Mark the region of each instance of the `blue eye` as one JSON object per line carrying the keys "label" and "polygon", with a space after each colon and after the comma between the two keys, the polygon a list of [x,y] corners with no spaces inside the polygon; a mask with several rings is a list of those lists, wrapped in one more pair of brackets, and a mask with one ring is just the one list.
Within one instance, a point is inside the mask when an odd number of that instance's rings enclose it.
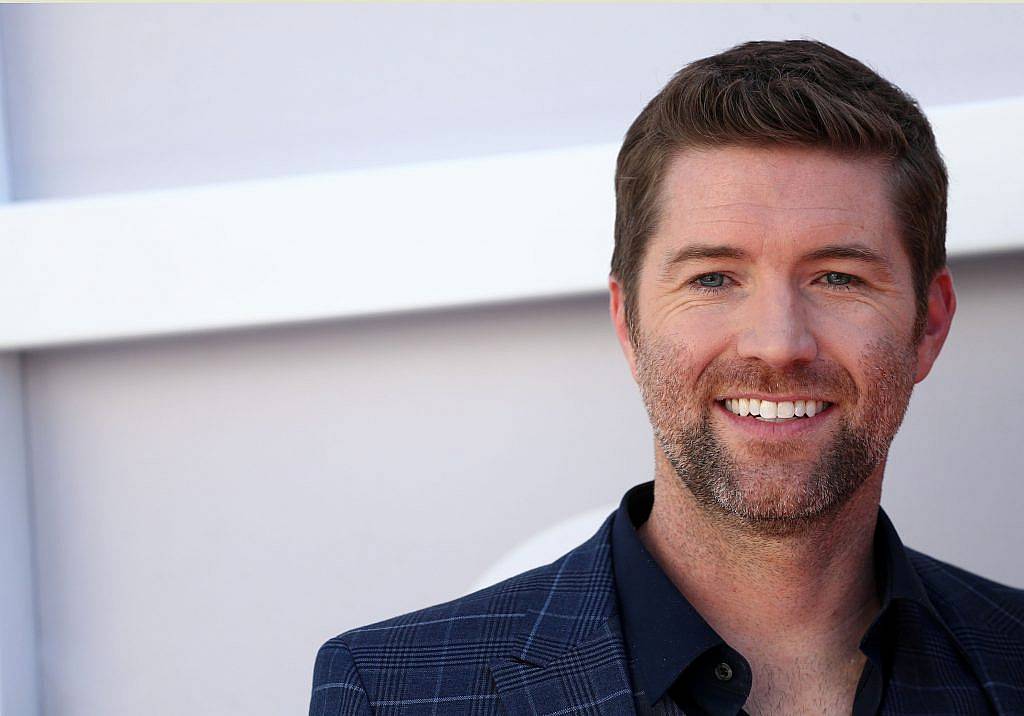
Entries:
{"label": "blue eye", "polygon": [[708,290],[713,291],[722,288],[725,277],[720,273],[714,272],[699,276],[694,282],[695,287],[702,290]]}
{"label": "blue eye", "polygon": [[847,290],[851,290],[852,286],[861,283],[861,280],[851,275],[839,272],[829,272],[823,276],[826,280],[826,284],[830,289]]}

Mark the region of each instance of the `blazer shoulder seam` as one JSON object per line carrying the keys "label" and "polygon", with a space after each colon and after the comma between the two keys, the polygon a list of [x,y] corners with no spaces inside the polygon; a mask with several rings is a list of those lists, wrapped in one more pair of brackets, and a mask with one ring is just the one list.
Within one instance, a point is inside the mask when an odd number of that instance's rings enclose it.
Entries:
{"label": "blazer shoulder seam", "polygon": [[372,705],[372,700],[363,680],[360,672],[358,663],[350,647],[344,640],[344,633],[329,640],[321,647],[321,651],[341,653],[348,659],[352,666],[352,671],[355,678],[355,684],[348,680],[342,681],[331,681],[316,685],[313,690],[316,693],[331,688],[342,688],[360,692],[366,700],[368,705]]}

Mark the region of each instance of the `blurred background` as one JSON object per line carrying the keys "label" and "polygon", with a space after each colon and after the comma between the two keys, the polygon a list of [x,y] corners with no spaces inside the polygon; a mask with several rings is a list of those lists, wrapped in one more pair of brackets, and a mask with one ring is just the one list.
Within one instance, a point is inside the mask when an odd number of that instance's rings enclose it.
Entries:
{"label": "blurred background", "polygon": [[0,715],[247,714],[257,716],[305,712],[316,647],[340,631],[463,594],[519,544],[582,513],[613,507],[626,489],[653,476],[649,425],[608,320],[604,287],[610,255],[613,154],[632,118],[682,64],[750,39],[819,38],[866,62],[917,98],[935,122],[953,177],[949,251],[960,304],[952,332],[932,375],[918,387],[890,457],[883,502],[907,544],[999,581],[1024,587],[1020,430],[1014,412],[1024,401],[1020,369],[1024,343],[1024,217],[1021,212],[1019,120],[1024,92],[1024,7],[971,5],[571,5],[4,5],[0,9],[6,199],[0,218],[0,567]]}

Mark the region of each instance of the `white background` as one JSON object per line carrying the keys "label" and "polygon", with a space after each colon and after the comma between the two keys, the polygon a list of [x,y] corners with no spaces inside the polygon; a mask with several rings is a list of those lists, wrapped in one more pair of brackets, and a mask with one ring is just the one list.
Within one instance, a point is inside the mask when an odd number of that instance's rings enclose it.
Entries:
{"label": "white background", "polygon": [[[645,415],[608,323],[604,296],[590,292],[576,297],[141,340],[36,348],[20,354],[25,435],[26,456],[42,714],[300,714],[306,706],[314,652],[321,641],[344,629],[461,594],[501,554],[536,532],[581,511],[616,502],[624,490],[651,476],[651,444]],[[3,6],[1,14],[10,187],[15,200],[57,199],[584,145],[619,141],[632,117],[681,64],[746,39],[812,36],[865,60],[928,107],[1023,96],[1022,7],[945,6],[572,5],[554,6]],[[1024,402],[1018,357],[1024,349],[1024,257],[1020,251],[953,261],[961,306],[944,355],[916,394],[890,458],[884,503],[907,543],[1002,582],[1023,585],[1017,406]],[[430,225],[417,240],[445,246],[445,226]],[[351,268],[389,283],[387,264]],[[19,410],[4,412],[5,438],[20,429]],[[501,251],[483,259],[501,265]]]}

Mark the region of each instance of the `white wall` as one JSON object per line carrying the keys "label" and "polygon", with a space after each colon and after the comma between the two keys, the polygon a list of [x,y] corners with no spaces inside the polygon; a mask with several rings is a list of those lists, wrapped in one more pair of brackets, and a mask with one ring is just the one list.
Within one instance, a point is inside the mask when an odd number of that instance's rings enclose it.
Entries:
{"label": "white wall", "polygon": [[[573,513],[616,501],[626,488],[650,477],[652,459],[646,417],[610,330],[603,296],[35,351],[24,354],[39,616],[43,714],[301,714],[307,703],[313,656],[320,642],[345,628],[458,595],[499,555],[525,537]],[[634,114],[680,64],[747,38],[809,35],[830,41],[870,63],[929,105],[1024,95],[1021,7],[957,6],[445,5],[6,6],[0,6],[13,191],[21,199],[62,197],[617,140]],[[961,307],[945,353],[916,395],[891,457],[884,501],[908,543],[991,577],[1024,585],[1017,446],[1021,434],[1011,407],[1024,401],[1018,366],[1024,332],[1024,253],[954,262]]]}
{"label": "white wall", "polygon": [[615,501],[619,492],[651,474],[643,411],[605,319],[602,299],[132,344],[50,351],[31,355],[26,366],[36,490],[45,713],[64,714],[296,713],[308,695],[312,659],[319,642],[347,627],[459,595],[499,555],[522,539],[576,511]]}
{"label": "white wall", "polygon": [[[0,716],[38,713],[37,624],[35,604],[34,558],[31,523],[33,516],[31,497],[32,488],[28,462],[21,356],[13,352],[0,351],[0,585]],[[0,111],[0,204],[6,204],[10,197],[5,118]],[[5,85],[0,77],[0,98]]]}
{"label": "white wall", "polygon": [[38,711],[37,628],[35,601],[34,561],[32,519],[31,484],[28,472],[22,381],[21,358],[18,354],[0,353],[0,585],[0,714],[33,714]]}
{"label": "white wall", "polygon": [[681,64],[746,40],[812,37],[826,41],[867,62],[929,106],[1024,95],[1020,37],[1024,8],[1010,5],[861,5],[559,4],[261,4],[160,5],[2,5],[0,11],[4,39],[14,196],[21,199],[120,191],[619,141],[632,118]]}
{"label": "white wall", "polygon": [[[320,641],[349,627],[456,596],[467,589],[492,561],[524,538],[577,512],[616,502],[622,491],[652,476],[651,444],[645,414],[610,328],[603,297],[233,334],[47,351],[30,355],[25,365],[34,467],[45,705],[49,714],[278,714],[299,712],[306,697],[313,653]],[[1023,254],[954,265],[961,309],[944,354],[916,393],[891,457],[884,502],[908,543],[988,576],[1024,586],[1017,411],[997,407],[1024,403],[1018,356],[1024,351]]]}

